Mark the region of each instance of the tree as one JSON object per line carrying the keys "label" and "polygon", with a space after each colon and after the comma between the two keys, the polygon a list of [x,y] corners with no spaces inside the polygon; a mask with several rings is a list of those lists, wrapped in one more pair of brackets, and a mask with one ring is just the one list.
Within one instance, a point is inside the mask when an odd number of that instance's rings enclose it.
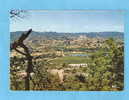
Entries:
{"label": "tree", "polygon": [[[30,80],[30,73],[33,72],[32,56],[31,55],[28,48],[24,43],[24,41],[29,35],[32,31],[32,29],[29,30],[25,33],[24,33],[20,36],[18,40],[14,41],[11,45],[11,50],[13,50],[13,49],[17,52],[25,56],[27,60],[28,64],[26,70],[26,74],[27,74],[25,78],[25,90],[29,90],[30,88],[30,82],[29,84]],[[24,52],[21,51],[16,48],[20,47],[24,49]]]}
{"label": "tree", "polygon": [[91,61],[92,61],[87,68],[86,73],[89,73],[87,80],[87,83],[86,83],[88,90],[122,90],[123,88],[123,82],[124,78],[123,74],[124,72],[123,67],[124,69],[123,60],[123,45],[118,44],[114,39],[110,38],[107,40],[106,40],[102,48],[93,55],[91,57]]}

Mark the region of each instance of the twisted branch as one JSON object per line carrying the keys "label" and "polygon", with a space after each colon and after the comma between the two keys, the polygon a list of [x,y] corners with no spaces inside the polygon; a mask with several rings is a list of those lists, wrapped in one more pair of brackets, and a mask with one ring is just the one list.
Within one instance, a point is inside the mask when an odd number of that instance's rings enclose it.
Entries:
{"label": "twisted branch", "polygon": [[[29,49],[28,48],[24,43],[24,41],[29,35],[32,31],[32,29],[30,29],[25,33],[24,33],[20,36],[18,40],[14,41],[11,45],[11,48],[9,49],[13,50],[13,49],[17,52],[23,55],[27,58],[28,63],[26,71],[27,75],[25,79],[25,90],[30,90],[30,81],[29,83],[30,79],[30,73],[33,72],[33,68],[32,65],[33,67],[32,62],[32,57],[30,53],[29,54]],[[24,52],[21,51],[16,48],[19,47],[20,47],[24,49]]]}

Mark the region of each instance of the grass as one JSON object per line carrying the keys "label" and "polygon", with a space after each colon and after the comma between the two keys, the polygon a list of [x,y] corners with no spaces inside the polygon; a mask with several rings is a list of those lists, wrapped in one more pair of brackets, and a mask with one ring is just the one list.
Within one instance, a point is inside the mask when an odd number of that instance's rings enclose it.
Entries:
{"label": "grass", "polygon": [[74,56],[67,56],[58,58],[55,59],[50,61],[51,63],[59,65],[57,64],[64,64],[62,63],[71,64],[76,64],[83,63],[87,63],[87,58],[86,57],[82,57],[78,56],[80,57],[76,56],[78,57]]}

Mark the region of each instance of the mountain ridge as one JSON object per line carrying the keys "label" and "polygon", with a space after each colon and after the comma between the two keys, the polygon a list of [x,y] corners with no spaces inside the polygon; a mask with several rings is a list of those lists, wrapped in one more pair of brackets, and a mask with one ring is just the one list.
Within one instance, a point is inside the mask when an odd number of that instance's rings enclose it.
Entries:
{"label": "mountain ridge", "polygon": [[[84,32],[74,33],[66,32],[68,33],[62,32],[42,32],[32,31],[32,33],[31,33],[29,38],[32,39],[37,37],[38,38],[56,39],[61,39],[66,38],[64,39],[72,37],[76,37],[80,36],[80,35],[89,37],[90,38],[94,38],[98,37],[105,38],[118,38],[123,40],[124,36],[124,32]],[[21,36],[22,33],[26,31],[17,31],[15,32],[10,32],[11,36],[11,41],[17,40],[16,39],[20,36]]]}

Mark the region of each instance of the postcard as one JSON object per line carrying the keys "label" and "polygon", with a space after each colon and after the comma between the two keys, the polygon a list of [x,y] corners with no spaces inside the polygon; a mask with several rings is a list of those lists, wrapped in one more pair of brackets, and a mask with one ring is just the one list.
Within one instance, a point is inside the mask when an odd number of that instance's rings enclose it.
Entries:
{"label": "postcard", "polygon": [[129,28],[129,8],[128,6],[129,2],[126,0],[58,0],[0,0],[0,100],[128,100],[129,96],[129,60],[128,62],[129,55],[128,50],[129,52]]}
{"label": "postcard", "polygon": [[124,15],[123,11],[119,10],[114,11],[106,10],[45,10],[11,10],[10,13],[11,46],[10,53],[11,53],[10,60],[10,90],[40,90],[44,91],[46,90],[50,91],[54,90],[63,91],[122,91],[124,87]]}

